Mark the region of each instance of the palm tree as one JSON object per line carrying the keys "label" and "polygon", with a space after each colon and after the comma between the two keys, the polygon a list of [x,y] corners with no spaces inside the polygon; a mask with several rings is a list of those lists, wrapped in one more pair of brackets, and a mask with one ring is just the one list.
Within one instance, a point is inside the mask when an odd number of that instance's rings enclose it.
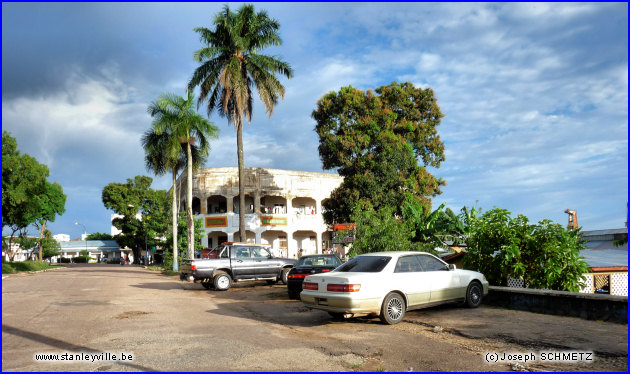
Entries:
{"label": "palm tree", "polygon": [[264,47],[281,45],[281,41],[278,31],[280,25],[277,21],[268,17],[265,11],[256,13],[252,5],[243,5],[234,14],[226,4],[222,12],[216,15],[213,23],[217,27],[213,30],[201,27],[193,29],[200,35],[200,40],[205,46],[194,53],[194,59],[201,64],[195,71],[188,85],[189,90],[199,85],[201,91],[198,105],[207,100],[208,117],[216,109],[220,116],[226,117],[229,123],[234,125],[237,135],[237,147],[239,178],[239,230],[241,241],[245,239],[245,201],[243,149],[242,132],[243,116],[251,123],[253,104],[252,89],[254,85],[270,117],[279,97],[284,98],[284,87],[274,74],[281,74],[291,79],[293,72],[290,65],[276,57],[258,54]]}
{"label": "palm tree", "polygon": [[[145,167],[157,176],[163,175],[168,171],[172,171],[173,186],[171,191],[172,195],[172,207],[173,223],[172,227],[173,245],[173,271],[178,271],[177,224],[177,219],[178,211],[177,206],[176,183],[176,178],[178,173],[184,166],[186,161],[184,152],[182,152],[182,147],[178,140],[171,136],[170,132],[157,132],[155,121],[151,129],[147,130],[142,137],[141,142],[145,152]],[[154,102],[148,108],[149,113],[155,112],[158,104]]]}
{"label": "palm tree", "polygon": [[187,170],[187,196],[186,201],[188,256],[189,260],[194,258],[194,228],[192,212],[192,171],[202,165],[209,153],[210,148],[209,139],[217,137],[218,129],[209,121],[196,112],[194,108],[194,96],[189,89],[186,99],[173,94],[163,94],[153,103],[149,106],[148,111],[153,118],[152,129],[147,132],[143,138],[143,144],[146,154],[146,166],[157,174],[166,172],[167,168],[171,170],[173,175],[173,225],[174,269],[175,270],[177,254],[176,244],[177,228],[176,179],[177,172],[185,165]]}

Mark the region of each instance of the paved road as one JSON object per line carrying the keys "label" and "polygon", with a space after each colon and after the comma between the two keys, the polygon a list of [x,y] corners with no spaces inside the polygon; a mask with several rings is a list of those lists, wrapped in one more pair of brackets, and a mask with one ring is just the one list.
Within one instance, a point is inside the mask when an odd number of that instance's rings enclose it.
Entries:
{"label": "paved road", "polygon": [[[356,319],[339,322],[332,321],[325,312],[308,310],[300,302],[287,299],[285,286],[268,286],[263,283],[241,283],[227,292],[207,291],[197,284],[182,283],[175,277],[167,277],[136,266],[100,265],[73,265],[42,273],[9,275],[2,283],[2,371],[366,371],[502,371],[518,369],[553,371],[627,371],[627,325],[506,310],[484,306],[473,310],[449,306],[410,312],[402,323],[394,326],[384,326],[375,319]],[[34,359],[36,353],[62,354],[66,352],[97,355],[101,353],[133,355],[132,361],[58,362],[41,362]],[[489,364],[484,361],[487,352],[533,352],[538,355],[539,361],[516,366],[510,363]],[[540,354],[551,351],[592,351],[596,361],[588,363],[540,362]]]}

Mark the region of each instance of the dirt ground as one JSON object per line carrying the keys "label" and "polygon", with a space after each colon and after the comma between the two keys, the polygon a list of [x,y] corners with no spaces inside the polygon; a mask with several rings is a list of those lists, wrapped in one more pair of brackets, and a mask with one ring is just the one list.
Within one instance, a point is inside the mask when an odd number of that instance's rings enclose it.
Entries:
{"label": "dirt ground", "polygon": [[[285,286],[260,283],[238,283],[227,292],[208,291],[198,284],[187,283],[135,266],[76,264],[61,269],[33,274],[10,275],[2,280],[2,371],[627,371],[627,325],[547,315],[482,306],[474,310],[450,305],[409,312],[402,323],[392,326],[382,325],[376,317],[334,321],[325,312],[306,309],[301,302],[288,299]],[[94,356],[83,361],[54,362],[37,360],[35,354],[45,354]],[[582,361],[559,362],[557,353],[573,352],[570,358],[582,357]],[[487,363],[508,353],[506,361]],[[118,354],[117,360],[111,360],[111,354]]]}

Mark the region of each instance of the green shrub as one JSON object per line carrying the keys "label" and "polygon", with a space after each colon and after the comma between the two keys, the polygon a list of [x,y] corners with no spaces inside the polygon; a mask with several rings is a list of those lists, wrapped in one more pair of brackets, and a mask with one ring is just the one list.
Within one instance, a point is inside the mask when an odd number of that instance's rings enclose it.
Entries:
{"label": "green shrub", "polygon": [[5,269],[9,267],[18,272],[25,271],[36,271],[48,269],[55,268],[46,262],[42,261],[26,261],[22,262],[15,262],[3,263],[3,273],[5,273]]}
{"label": "green shrub", "polygon": [[60,263],[71,263],[71,259],[69,258],[62,257],[60,258],[59,258],[57,262]]}
{"label": "green shrub", "polygon": [[88,256],[82,255],[79,256],[75,257],[72,259],[74,263],[88,263],[89,261],[90,260],[94,258]]}
{"label": "green shrub", "polygon": [[11,274],[16,272],[16,270],[8,263],[2,263],[2,274]]}
{"label": "green shrub", "polygon": [[493,285],[507,286],[509,278],[522,279],[533,288],[578,292],[583,285],[583,274],[588,272],[588,265],[580,255],[580,251],[585,247],[580,230],[568,230],[559,224],[555,224],[548,220],[542,220],[536,224],[531,224],[526,216],[511,217],[510,212],[504,209],[495,208],[472,220],[473,230],[468,239],[468,252],[464,259],[464,264],[466,268],[482,272]]}

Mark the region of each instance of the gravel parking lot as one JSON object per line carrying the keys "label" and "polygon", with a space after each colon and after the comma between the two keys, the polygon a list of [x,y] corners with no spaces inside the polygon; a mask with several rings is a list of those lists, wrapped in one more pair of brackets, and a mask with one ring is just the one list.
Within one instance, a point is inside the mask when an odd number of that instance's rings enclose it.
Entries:
{"label": "gravel parking lot", "polygon": [[[409,312],[402,323],[392,326],[382,325],[376,317],[335,322],[324,312],[306,309],[299,301],[289,300],[284,285],[269,286],[264,283],[238,283],[227,292],[208,291],[198,284],[180,282],[177,277],[169,277],[135,266],[76,264],[61,269],[33,274],[15,274],[2,280],[3,300],[2,371],[413,371],[627,371],[627,325],[507,310],[484,306],[472,310],[451,305]],[[591,361],[561,362],[540,359],[544,353],[567,352],[593,352]],[[81,353],[94,356],[90,360],[56,362],[36,360],[34,354]],[[488,364],[489,354],[522,354],[534,354],[536,361],[514,360]],[[110,361],[104,354],[126,354],[126,360]]]}

